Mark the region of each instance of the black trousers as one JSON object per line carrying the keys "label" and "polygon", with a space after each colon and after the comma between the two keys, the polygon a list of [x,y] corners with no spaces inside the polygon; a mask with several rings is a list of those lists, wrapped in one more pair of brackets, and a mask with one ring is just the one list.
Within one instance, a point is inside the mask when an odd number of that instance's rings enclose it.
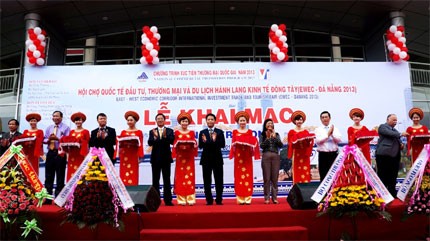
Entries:
{"label": "black trousers", "polygon": [[318,152],[318,166],[320,178],[320,181],[322,181],[325,177],[330,169],[335,160],[338,155],[338,151],[334,151],[336,152]]}
{"label": "black trousers", "polygon": [[160,194],[160,176],[162,173],[163,179],[163,198],[165,203],[171,203],[172,201],[171,183],[170,179],[171,171],[171,164],[172,163],[169,162],[160,164],[156,163],[152,163],[151,168],[152,166],[152,184],[159,194]]}
{"label": "black trousers", "polygon": [[65,184],[65,172],[67,163],[66,156],[58,156],[58,150],[54,149],[55,150],[49,150],[46,156],[45,173],[45,187],[49,194],[53,194],[54,180],[56,176],[56,180],[55,197],[59,194],[63,188]]}
{"label": "black trousers", "polygon": [[203,175],[204,187],[204,191],[207,203],[213,203],[213,198],[211,189],[212,181],[212,172],[213,172],[215,184],[216,195],[216,199],[215,199],[217,203],[222,203],[223,185],[224,185],[223,180],[223,165],[221,164],[216,165],[210,164],[203,164],[202,167]]}
{"label": "black trousers", "polygon": [[376,155],[377,171],[377,173],[382,182],[387,188],[393,197],[396,197],[397,193],[396,190],[396,186],[398,174],[400,163],[400,152],[396,157],[392,157],[383,155]]}

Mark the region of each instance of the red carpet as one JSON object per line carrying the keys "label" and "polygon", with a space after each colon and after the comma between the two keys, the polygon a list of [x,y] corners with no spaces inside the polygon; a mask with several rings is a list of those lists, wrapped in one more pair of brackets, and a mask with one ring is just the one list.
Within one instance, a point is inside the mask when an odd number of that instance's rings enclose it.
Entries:
{"label": "red carpet", "polygon": [[[279,205],[265,205],[261,198],[254,198],[252,205],[242,206],[236,204],[234,199],[226,199],[223,206],[206,206],[204,200],[198,200],[196,206],[180,206],[176,205],[172,207],[162,206],[155,213],[142,213],[140,216],[132,212],[123,218],[126,227],[125,232],[120,232],[106,225],[99,225],[98,229],[93,231],[86,229],[79,230],[76,226],[70,224],[60,225],[62,218],[58,212],[59,208],[55,206],[46,206],[38,210],[43,221],[42,227],[44,231],[41,240],[172,240],[330,240],[339,240],[343,232],[347,232],[352,235],[352,225],[349,218],[344,218],[340,220],[330,220],[327,216],[316,217],[317,210],[292,210],[284,197]],[[357,216],[357,239],[362,240],[425,240],[429,231],[429,219],[424,216],[415,216],[403,222],[401,221],[404,205],[397,200],[388,206],[388,211],[393,215],[391,223],[380,219],[371,219],[363,215]]]}

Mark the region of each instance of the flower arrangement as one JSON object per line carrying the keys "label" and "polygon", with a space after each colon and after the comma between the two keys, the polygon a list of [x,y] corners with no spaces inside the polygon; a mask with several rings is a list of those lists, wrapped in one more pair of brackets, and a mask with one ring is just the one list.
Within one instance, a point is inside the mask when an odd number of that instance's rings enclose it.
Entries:
{"label": "flower arrangement", "polygon": [[389,214],[384,211],[385,201],[380,197],[377,194],[373,189],[369,189],[367,185],[351,185],[347,186],[341,187],[336,187],[332,189],[323,202],[319,204],[318,210],[323,212],[320,214],[327,213],[334,218],[339,218],[346,214],[350,216],[354,216],[359,212],[364,212],[370,216],[372,216],[376,213],[378,213],[382,216],[388,219],[390,218]]}
{"label": "flower arrangement", "polygon": [[428,160],[422,177],[415,180],[415,187],[412,187],[412,190],[414,190],[411,195],[408,204],[406,211],[407,217],[416,214],[422,214],[430,216],[430,163]]}
{"label": "flower arrangement", "polygon": [[117,175],[111,162],[104,149],[91,148],[90,152],[81,165],[55,200],[56,204],[64,208],[63,211],[65,218],[63,223],[67,222],[76,224],[80,228],[88,227],[91,229],[95,229],[99,223],[107,223],[120,230],[124,230],[123,222],[121,222],[121,217],[126,211],[134,206],[134,204],[120,179]]}
{"label": "flower arrangement", "polygon": [[[29,182],[16,159],[12,157],[0,170],[0,223],[4,222],[4,228],[2,231],[2,239],[21,239],[26,238],[35,239],[43,231],[38,226],[35,206],[41,206],[43,199],[48,197],[44,188],[41,192],[37,192],[33,186]],[[36,200],[40,197],[41,201]],[[22,231],[21,235],[17,234]]]}
{"label": "flower arrangement", "polygon": [[[364,212],[370,217],[379,216],[391,221],[391,215],[385,211],[386,204],[393,199],[386,188],[381,182],[372,168],[365,158],[363,154],[355,144],[351,146],[345,146],[342,153],[338,156],[329,173],[315,193],[311,198],[320,203],[317,209],[321,212],[317,215],[329,214],[331,217],[340,218],[346,215],[352,217],[356,216],[359,212]],[[324,186],[329,187],[328,189],[320,189]],[[320,190],[329,190],[324,192]]]}

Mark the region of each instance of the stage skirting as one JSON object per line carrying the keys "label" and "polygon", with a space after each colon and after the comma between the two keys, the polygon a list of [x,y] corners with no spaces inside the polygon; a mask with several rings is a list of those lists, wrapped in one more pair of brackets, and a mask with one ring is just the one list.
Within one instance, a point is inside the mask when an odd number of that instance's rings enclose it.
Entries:
{"label": "stage skirting", "polygon": [[[79,229],[74,225],[68,224],[59,225],[63,220],[60,212],[60,208],[54,205],[46,205],[38,210],[42,221],[43,234],[39,239],[44,240],[340,240],[342,233],[353,235],[353,226],[350,218],[346,217],[340,220],[330,219],[326,216],[316,217],[317,210],[293,210],[283,197],[279,205],[265,205],[262,198],[254,198],[251,205],[237,205],[234,199],[224,199],[224,205],[206,206],[204,199],[198,199],[196,206],[180,206],[176,205],[172,207],[160,206],[157,212],[149,213],[130,213],[123,218],[125,225],[125,231],[121,232],[105,224],[99,225],[95,230]],[[429,234],[429,219],[424,216],[414,216],[405,221],[401,221],[405,206],[400,201],[396,200],[388,206],[388,210],[393,216],[391,222],[380,219],[372,219],[360,214],[356,219],[357,237],[360,240],[424,240]]]}

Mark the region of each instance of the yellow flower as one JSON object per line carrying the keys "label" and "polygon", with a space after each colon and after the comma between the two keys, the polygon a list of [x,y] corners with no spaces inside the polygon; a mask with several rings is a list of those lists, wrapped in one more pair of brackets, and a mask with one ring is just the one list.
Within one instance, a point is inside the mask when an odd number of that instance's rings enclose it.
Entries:
{"label": "yellow flower", "polygon": [[6,184],[5,183],[1,183],[0,186],[0,188],[3,188]]}
{"label": "yellow flower", "polygon": [[27,188],[25,189],[25,193],[29,195],[30,193],[31,195],[31,190]]}
{"label": "yellow flower", "polygon": [[13,187],[17,187],[17,185],[18,184],[14,183],[9,186]]}
{"label": "yellow flower", "polygon": [[19,189],[24,189],[24,186],[23,185],[19,185],[18,188]]}
{"label": "yellow flower", "polygon": [[372,203],[372,201],[368,200],[366,201],[366,205],[371,205]]}
{"label": "yellow flower", "polygon": [[0,172],[1,177],[2,176],[6,176],[7,172],[5,169],[4,171]]}
{"label": "yellow flower", "polygon": [[92,159],[95,160],[99,157],[96,156],[93,156]]}
{"label": "yellow flower", "polygon": [[102,172],[98,170],[93,172],[96,173],[94,174],[98,175]]}
{"label": "yellow flower", "polygon": [[98,167],[96,166],[91,166],[92,169],[98,169]]}
{"label": "yellow flower", "polygon": [[104,166],[100,166],[100,168],[102,171],[106,169],[105,168]]}
{"label": "yellow flower", "polygon": [[6,190],[10,190],[12,188],[9,186],[5,186],[4,189]]}
{"label": "yellow flower", "polygon": [[330,202],[330,206],[334,206],[333,207],[337,206],[337,203],[336,202],[332,202],[331,204]]}
{"label": "yellow flower", "polygon": [[98,176],[102,177],[106,177],[106,174],[102,173]]}
{"label": "yellow flower", "polygon": [[86,182],[87,181],[91,180],[91,177],[85,177]]}
{"label": "yellow flower", "polygon": [[79,185],[83,183],[82,179],[81,181],[80,179],[77,183],[77,185]]}

